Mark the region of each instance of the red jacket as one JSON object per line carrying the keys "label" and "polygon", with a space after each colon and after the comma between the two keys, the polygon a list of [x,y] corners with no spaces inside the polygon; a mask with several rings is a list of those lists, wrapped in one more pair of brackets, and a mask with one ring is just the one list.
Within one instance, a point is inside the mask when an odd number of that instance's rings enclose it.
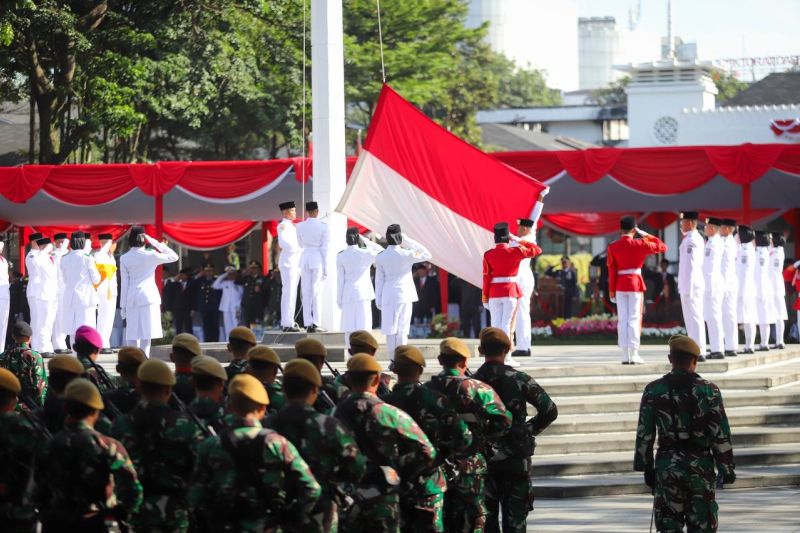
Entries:
{"label": "red jacket", "polygon": [[800,311],[800,270],[795,269],[794,265],[791,265],[785,269],[783,275],[785,281],[791,283],[793,287],[796,292],[796,298],[794,304],[793,309]]}
{"label": "red jacket", "polygon": [[[666,252],[667,246],[659,238],[649,235],[638,240],[628,235],[626,235],[608,245],[607,254],[607,263],[609,271],[609,292],[612,294],[618,291],[631,292],[645,292],[645,284],[640,271],[647,256],[651,254]],[[636,274],[620,274],[619,271],[639,269]]]}
{"label": "red jacket", "polygon": [[[522,293],[515,279],[518,274],[520,261],[525,258],[531,258],[541,254],[541,248],[533,242],[519,241],[519,247],[513,247],[503,243],[497,244],[496,247],[485,252],[483,266],[483,301],[487,302],[489,298],[511,297],[516,298],[522,297]],[[493,278],[508,278],[512,280],[492,283]]]}

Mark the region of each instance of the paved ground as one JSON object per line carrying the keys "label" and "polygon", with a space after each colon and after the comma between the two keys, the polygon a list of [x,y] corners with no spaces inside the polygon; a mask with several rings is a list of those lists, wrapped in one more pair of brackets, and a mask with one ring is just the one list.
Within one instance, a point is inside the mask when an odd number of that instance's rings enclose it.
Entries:
{"label": "paved ground", "polygon": [[[639,533],[649,531],[652,497],[643,495],[631,495],[595,498],[552,500],[537,500],[535,510],[530,516],[527,530],[542,533],[558,532]],[[727,489],[719,492],[717,498],[720,506],[719,533],[751,533],[761,532],[780,533],[800,533],[800,513],[798,509],[799,487],[750,490],[737,490]]]}

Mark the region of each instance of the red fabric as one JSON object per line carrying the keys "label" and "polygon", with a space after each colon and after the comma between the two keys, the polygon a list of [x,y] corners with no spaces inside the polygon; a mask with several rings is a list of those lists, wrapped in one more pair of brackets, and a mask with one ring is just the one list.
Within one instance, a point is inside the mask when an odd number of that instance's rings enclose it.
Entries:
{"label": "red fabric", "polygon": [[614,168],[622,153],[619,149],[606,148],[604,149],[595,149],[568,151],[560,151],[556,152],[557,155],[564,168],[574,180],[582,183],[589,184],[597,181],[610,173],[612,168]]}
{"label": "red fabric", "polygon": [[73,232],[79,231],[88,232],[92,238],[94,247],[99,247],[98,234],[111,233],[114,241],[119,240],[129,229],[131,225],[76,225],[74,226],[35,226],[33,230],[51,238],[57,233],[66,233],[69,238]]}
{"label": "red fabric", "polygon": [[490,154],[495,158],[509,166],[514,168],[535,179],[545,182],[564,172],[564,167],[556,152],[550,151],[527,151],[525,152],[501,152]]}
{"label": "red fabric", "polygon": [[609,274],[609,292],[612,296],[616,291],[637,292],[644,292],[646,288],[641,273],[631,274],[618,274],[619,270],[641,269],[648,255],[667,252],[667,247],[663,241],[654,236],[648,236],[642,239],[635,239],[628,236],[624,236],[609,244],[607,251],[607,262]]}
{"label": "red fabric", "polygon": [[698,188],[714,178],[717,172],[702,149],[695,147],[679,147],[675,148],[647,148],[625,149],[610,174],[615,179],[622,184],[636,191],[657,195],[678,194]]}
{"label": "red fabric", "polygon": [[725,146],[707,147],[705,151],[708,158],[714,166],[717,172],[732,182],[740,185],[754,182],[774,166],[779,156],[783,153],[785,146],[770,144],[764,145],[745,144],[738,146]]}
{"label": "red fabric", "polygon": [[656,212],[648,214],[645,218],[645,222],[653,228],[657,230],[660,230],[665,228],[674,222],[678,219],[678,214],[670,212]]}
{"label": "red fabric", "polygon": [[164,223],[164,232],[171,240],[188,247],[196,249],[215,249],[239,240],[251,231],[257,223],[252,221],[214,221],[210,222],[176,223]]}
{"label": "red fabric", "polygon": [[510,246],[506,244],[499,244],[495,247],[485,252],[483,264],[483,300],[486,301],[490,298],[498,298],[509,297],[518,298],[522,296],[521,290],[516,282],[491,283],[493,278],[504,277],[517,277],[520,261],[525,258],[534,257],[542,253],[542,251],[537,244],[526,241],[519,241],[520,246]]}
{"label": "red fabric", "polygon": [[542,219],[555,228],[562,232],[567,233],[585,236],[597,236],[617,232],[619,231],[620,218],[625,215],[630,213],[612,213],[571,213],[543,214]]}
{"label": "red fabric", "polygon": [[121,164],[110,164],[106,165],[65,165],[57,167],[53,167],[42,187],[43,191],[62,202],[82,206],[88,206],[99,205],[111,202],[133,190],[136,186],[128,170],[129,165]]}
{"label": "red fabric", "polygon": [[4,220],[0,220],[0,232],[4,232],[8,230],[10,228],[11,224],[11,223]]}
{"label": "red fabric", "polygon": [[183,178],[177,183],[180,187],[201,197],[219,199],[229,199],[241,197],[255,192],[272,183],[290,168],[291,162],[287,160],[271,160],[273,161],[201,162],[195,162],[185,168]]}
{"label": "red fabric", "polygon": [[42,187],[53,167],[49,165],[33,166],[26,165],[18,167],[0,167],[0,194],[12,202],[23,203],[35,195]]}
{"label": "red fabric", "polygon": [[431,120],[387,85],[383,86],[369,130],[364,149],[427,195],[457,214],[490,231],[498,220],[527,218],[531,213],[538,195],[545,189],[545,185],[505,165],[455,136]]}

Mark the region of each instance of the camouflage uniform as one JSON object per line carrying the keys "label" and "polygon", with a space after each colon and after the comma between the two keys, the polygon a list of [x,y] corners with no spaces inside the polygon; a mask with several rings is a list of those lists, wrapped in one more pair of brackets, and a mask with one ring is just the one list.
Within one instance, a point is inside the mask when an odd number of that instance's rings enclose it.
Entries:
{"label": "camouflage uniform", "polygon": [[[323,380],[332,392],[332,396],[337,402],[341,401],[349,395],[351,391],[344,378],[344,374],[340,374],[334,378],[330,376],[323,376]],[[393,375],[386,373],[381,373],[381,382],[378,391],[378,396],[382,399],[391,392],[396,383],[396,380]]]}
{"label": "camouflage uniform", "polygon": [[[142,488],[131,460],[123,445],[116,440],[102,435],[82,421],[67,424],[64,430],[56,434],[44,451],[42,463],[41,476],[43,492],[42,503],[44,531],[75,531],[100,530],[108,518],[124,519],[137,511],[142,501]],[[86,517],[95,511],[95,516]]]}
{"label": "camouflage uniform", "polygon": [[[46,398],[43,407],[35,411],[36,418],[53,434],[63,430],[65,427],[67,416],[64,399],[60,396],[57,396],[51,389]],[[111,432],[111,422],[109,418],[101,412],[100,416],[95,424],[94,429],[104,435],[110,436]]]}
{"label": "camouflage uniform", "polygon": [[122,381],[118,387],[102,395],[106,404],[111,403],[117,407],[123,414],[129,413],[136,405],[140,400],[140,395],[133,385],[126,381]]}
{"label": "camouflage uniform", "polygon": [[[659,532],[683,531],[684,524],[691,531],[717,531],[717,505],[715,501],[715,465],[721,476],[733,476],[735,468],[729,426],[720,392],[717,386],[696,374],[681,370],[674,370],[661,378],[648,384],[643,393],[639,416],[634,463],[634,469],[638,471],[655,471],[655,521]],[[659,447],[654,462],[652,453],[657,431]]]}
{"label": "camouflage uniform", "polygon": [[[188,405],[195,397],[196,393],[191,380],[191,367],[183,368],[176,367],[175,374],[176,383],[173,387],[173,391],[175,394],[183,403]],[[173,405],[173,402],[169,403],[172,407],[177,409],[177,405]]]}
{"label": "camouflage uniform", "polygon": [[17,376],[22,386],[20,397],[31,398],[39,407],[43,405],[46,395],[48,382],[43,360],[39,353],[31,349],[27,343],[22,343],[0,355],[0,367],[7,369]]}
{"label": "camouflage uniform", "polygon": [[216,402],[207,397],[197,397],[186,407],[193,413],[208,427],[212,427],[217,434],[221,432],[227,425],[225,421],[226,412],[225,405],[221,402]]}
{"label": "camouflage uniform", "polygon": [[408,413],[414,419],[429,438],[437,450],[439,466],[432,475],[426,477],[406,495],[401,500],[401,532],[431,532],[440,533],[444,531],[443,509],[444,505],[444,495],[447,488],[443,463],[446,458],[464,451],[472,442],[472,434],[464,421],[458,418],[456,411],[445,396],[427,386],[416,383],[404,383],[395,385],[391,393],[384,400]]}
{"label": "camouflage uniform", "polygon": [[473,435],[473,443],[461,454],[457,454],[448,461],[445,468],[448,482],[448,490],[445,495],[444,518],[446,532],[451,533],[479,532],[483,530],[487,513],[484,500],[487,465],[485,456],[487,443],[498,439],[508,431],[511,425],[511,415],[496,392],[483,382],[459,374],[455,369],[445,369],[437,375],[432,377],[429,386],[445,395],[453,405],[460,418],[466,422]]}
{"label": "camouflage uniform", "polygon": [[246,372],[247,370],[248,363],[246,359],[236,359],[231,361],[225,369],[229,381],[238,374]]}
{"label": "camouflage uniform", "polygon": [[[500,506],[503,510],[502,532],[526,532],[527,515],[533,508],[533,492],[531,484],[532,457],[535,449],[535,438],[556,419],[558,414],[556,405],[542,387],[529,375],[504,364],[484,363],[473,376],[495,389],[513,418],[510,431],[492,444],[488,459],[488,471],[486,489],[486,504],[488,512],[485,531],[489,533],[501,531],[498,523]],[[531,420],[527,420],[527,404],[533,405],[538,413]]]}
{"label": "camouflage uniform", "polygon": [[186,531],[189,526],[188,506],[185,497],[187,484],[195,463],[197,443],[203,438],[199,427],[185,415],[173,410],[163,403],[142,401],[129,413],[114,421],[111,434],[121,441],[129,451],[145,491],[144,501],[138,514],[134,515],[132,521],[136,529],[163,531]]}
{"label": "camouflage uniform", "polygon": [[332,414],[333,408],[323,398],[323,392],[328,395],[334,406],[339,404],[342,400],[350,394],[350,389],[344,383],[341,377],[326,376],[322,376],[322,386],[320,389],[320,393],[314,405],[315,410],[322,414]]}
{"label": "camouflage uniform", "polygon": [[267,410],[271,413],[276,412],[283,408],[286,404],[286,399],[282,390],[282,386],[279,381],[275,381],[271,384],[262,381],[262,383],[266,390],[269,398],[270,403]]}
{"label": "camouflage uniform", "polygon": [[78,360],[82,363],[85,371],[84,377],[92,382],[97,387],[101,394],[104,394],[113,390],[118,384],[114,379],[108,376],[112,382],[112,387],[109,387],[105,380],[100,377],[98,371],[94,367],[88,358],[78,356]]}
{"label": "camouflage uniform", "polygon": [[231,428],[218,436],[209,438],[199,446],[197,466],[192,477],[188,498],[195,517],[194,527],[200,532],[262,532],[281,523],[292,524],[309,514],[320,495],[320,487],[310,470],[291,442],[272,430],[263,429],[259,422],[246,420],[236,417]]}
{"label": "camouflage uniform", "polygon": [[297,449],[307,463],[322,488],[322,494],[314,508],[296,528],[283,526],[283,532],[329,533],[337,531],[338,525],[337,507],[335,501],[337,487],[348,484],[358,484],[366,469],[366,460],[359,449],[351,432],[336,418],[318,413],[310,406],[299,404],[289,404],[278,412],[267,418],[264,424],[287,438]]}
{"label": "camouflage uniform", "polygon": [[0,465],[4,465],[0,470],[0,522],[3,526],[3,531],[14,532],[32,532],[36,530],[37,516],[36,511],[34,474],[36,463],[36,450],[40,448],[36,443],[42,436],[34,424],[23,415],[13,413],[0,413]]}
{"label": "camouflage uniform", "polygon": [[334,416],[340,420],[354,433],[358,446],[367,458],[367,470],[356,494],[357,503],[346,512],[342,519],[342,531],[348,533],[377,531],[393,533],[399,532],[399,498],[396,490],[389,490],[384,467],[391,467],[398,473],[403,483],[411,483],[422,475],[431,475],[434,468],[437,453],[427,436],[411,417],[399,409],[382,401],[376,396],[367,392],[352,393],[335,408]]}

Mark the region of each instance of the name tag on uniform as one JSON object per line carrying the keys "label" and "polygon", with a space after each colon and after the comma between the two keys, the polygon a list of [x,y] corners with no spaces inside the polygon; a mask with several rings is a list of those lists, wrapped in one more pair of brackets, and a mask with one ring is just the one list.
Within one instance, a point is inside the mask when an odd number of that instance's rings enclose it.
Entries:
{"label": "name tag on uniform", "polygon": [[742,257],[741,258],[741,263],[746,265],[747,263],[747,258],[748,257],[744,256]]}
{"label": "name tag on uniform", "polygon": [[779,261],[778,263],[777,261],[773,263],[774,268],[779,268],[780,266]]}
{"label": "name tag on uniform", "polygon": [[712,249],[708,248],[705,250],[705,254],[707,257],[710,256],[711,250]]}

